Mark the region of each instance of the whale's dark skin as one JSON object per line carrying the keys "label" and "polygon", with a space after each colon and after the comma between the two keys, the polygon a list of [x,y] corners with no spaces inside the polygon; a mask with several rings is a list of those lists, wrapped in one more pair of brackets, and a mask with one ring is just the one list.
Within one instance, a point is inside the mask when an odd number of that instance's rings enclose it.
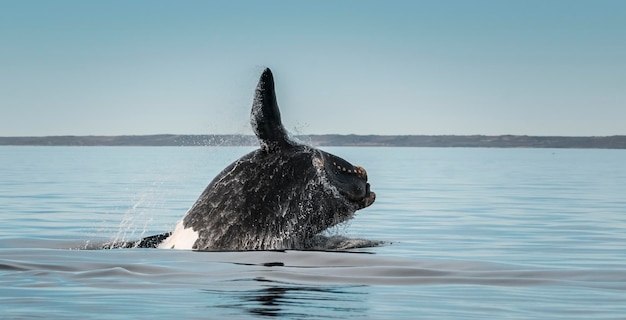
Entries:
{"label": "whale's dark skin", "polygon": [[357,210],[370,206],[375,200],[375,193],[371,192],[365,169],[351,164],[345,160],[334,155],[290,139],[287,132],[283,126],[275,94],[273,74],[269,69],[265,69],[257,86],[251,113],[251,123],[261,147],[237,160],[216,176],[189,210],[174,232],[148,237],[134,243],[128,243],[123,246],[207,250],[215,251],[236,250],[306,249],[312,247],[317,234],[352,217]]}

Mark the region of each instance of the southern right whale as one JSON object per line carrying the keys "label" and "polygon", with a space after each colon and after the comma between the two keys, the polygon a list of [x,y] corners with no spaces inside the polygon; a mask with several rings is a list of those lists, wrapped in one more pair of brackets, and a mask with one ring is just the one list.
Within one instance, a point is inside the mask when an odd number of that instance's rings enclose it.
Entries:
{"label": "southern right whale", "polygon": [[172,249],[211,250],[216,251],[237,250],[307,249],[313,247],[321,232],[351,218],[357,210],[370,206],[375,200],[376,194],[371,191],[366,170],[332,154],[298,142],[290,138],[282,123],[275,92],[273,75],[270,69],[264,69],[257,86],[251,112],[251,125],[260,143],[260,148],[233,162],[214,178],[176,227],[174,231],[145,238],[138,241],[110,245],[110,247],[154,247]]}

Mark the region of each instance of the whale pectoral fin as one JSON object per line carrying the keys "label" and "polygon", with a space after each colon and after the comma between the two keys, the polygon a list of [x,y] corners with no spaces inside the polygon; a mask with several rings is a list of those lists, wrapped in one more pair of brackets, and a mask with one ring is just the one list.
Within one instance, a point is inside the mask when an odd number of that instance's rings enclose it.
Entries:
{"label": "whale pectoral fin", "polygon": [[283,127],[275,93],[274,82],[273,76],[271,71],[268,67],[262,74],[257,86],[251,112],[251,124],[254,131],[260,142],[263,149],[267,151],[271,151],[283,147],[291,145],[287,132]]}

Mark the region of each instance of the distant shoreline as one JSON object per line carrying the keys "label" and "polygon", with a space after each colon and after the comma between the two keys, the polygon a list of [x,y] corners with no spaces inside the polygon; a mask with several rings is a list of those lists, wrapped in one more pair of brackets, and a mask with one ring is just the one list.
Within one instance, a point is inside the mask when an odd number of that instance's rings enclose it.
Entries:
{"label": "distant shoreline", "polygon": [[[501,135],[496,136],[476,135],[349,135],[326,134],[322,135],[302,135],[295,138],[315,146],[350,146],[403,147],[465,147],[488,148],[577,148],[600,149],[626,149],[626,136],[571,137],[551,136]],[[256,137],[249,135],[184,135],[160,134],[154,135],[87,136],[51,136],[29,137],[0,137],[0,146],[253,146],[258,145]]]}

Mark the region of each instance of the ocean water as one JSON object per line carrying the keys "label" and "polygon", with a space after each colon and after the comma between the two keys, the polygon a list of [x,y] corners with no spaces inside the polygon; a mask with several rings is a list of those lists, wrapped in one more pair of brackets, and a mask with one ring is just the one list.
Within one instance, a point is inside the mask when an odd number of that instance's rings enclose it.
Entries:
{"label": "ocean water", "polygon": [[365,168],[378,200],[370,207],[359,212],[352,221],[331,229],[328,233],[388,242],[384,246],[339,252],[308,251],[204,252],[149,249],[83,250],[108,240],[129,240],[171,230],[219,170],[253,148],[223,147],[0,147],[0,319],[256,319],[270,317],[285,319],[626,319],[626,150],[411,148],[323,148]]}

